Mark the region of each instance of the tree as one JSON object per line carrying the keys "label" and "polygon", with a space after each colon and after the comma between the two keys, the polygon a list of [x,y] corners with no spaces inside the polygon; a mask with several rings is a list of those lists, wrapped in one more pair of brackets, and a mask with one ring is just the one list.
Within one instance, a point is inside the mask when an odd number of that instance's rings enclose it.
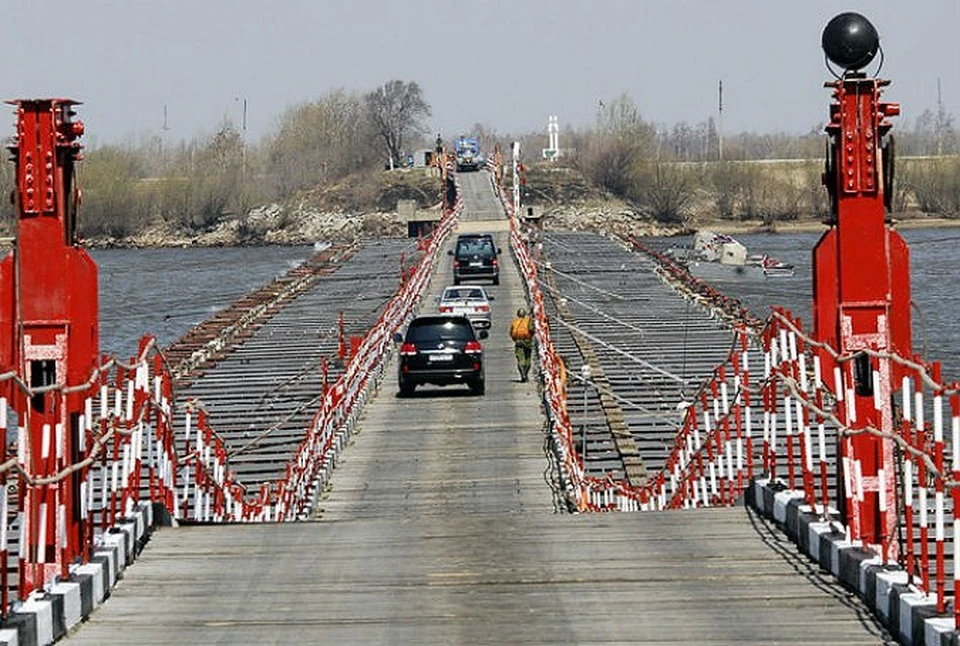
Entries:
{"label": "tree", "polygon": [[276,196],[286,198],[298,191],[312,188],[338,180],[353,172],[373,165],[374,153],[371,142],[375,137],[363,113],[361,97],[337,88],[315,101],[290,107],[280,119],[279,132],[266,143],[270,179]]}
{"label": "tree", "polygon": [[633,168],[639,160],[650,158],[655,147],[656,132],[652,126],[644,122],[635,103],[628,95],[624,94],[606,104],[601,103],[597,116],[597,128],[580,160],[581,171],[593,182],[616,196],[625,196],[631,189]]}
{"label": "tree", "polygon": [[422,136],[426,131],[422,119],[431,115],[431,108],[424,98],[420,86],[415,82],[408,83],[398,80],[391,80],[375,90],[364,95],[364,103],[368,116],[379,138],[386,148],[391,160],[400,160],[404,150],[404,138]]}

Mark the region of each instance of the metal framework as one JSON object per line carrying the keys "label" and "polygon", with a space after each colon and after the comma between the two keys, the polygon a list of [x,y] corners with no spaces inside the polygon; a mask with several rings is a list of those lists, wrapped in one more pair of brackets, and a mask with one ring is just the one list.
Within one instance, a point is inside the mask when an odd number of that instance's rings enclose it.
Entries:
{"label": "metal framework", "polygon": [[[83,448],[81,416],[86,393],[80,388],[63,395],[62,388],[79,386],[88,381],[99,365],[97,266],[77,242],[77,209],[80,193],[74,181],[74,163],[81,159],[79,138],[84,130],[82,122],[73,120],[75,101],[63,99],[14,100],[17,117],[16,136],[10,148],[15,166],[16,245],[0,266],[0,372],[14,371],[31,392],[29,396],[12,381],[4,381],[2,394],[25,414],[19,425],[25,430],[18,443],[19,458],[38,478],[50,477],[76,460]],[[48,485],[21,487],[19,505],[22,512],[22,534],[26,547],[21,549],[21,590],[34,589],[58,574],[64,574],[84,543],[79,501],[80,473]]]}
{"label": "metal framework", "polygon": [[[882,545],[890,556],[896,555],[896,507],[893,503],[895,476],[893,445],[894,417],[891,382],[903,376],[903,370],[886,359],[868,355],[866,351],[911,356],[909,256],[906,243],[890,225],[885,215],[892,188],[892,139],[885,139],[892,125],[886,118],[900,114],[899,104],[881,102],[880,95],[889,82],[850,71],[841,79],[825,84],[834,90],[827,130],[829,141],[824,181],[832,200],[834,219],[814,250],[814,327],[816,339],[843,354],[858,353],[856,360],[840,366],[826,350],[819,353],[825,375],[833,376],[837,393],[842,393],[841,412],[852,431],[842,439],[840,449],[844,474],[839,485],[850,489],[845,512],[853,537],[873,545]],[[880,430],[882,436],[856,431],[870,428]]]}

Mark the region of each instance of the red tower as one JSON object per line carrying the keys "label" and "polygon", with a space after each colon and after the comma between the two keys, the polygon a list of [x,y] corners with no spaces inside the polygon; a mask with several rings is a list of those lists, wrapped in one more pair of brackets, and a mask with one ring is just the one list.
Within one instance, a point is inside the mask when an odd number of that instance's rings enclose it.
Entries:
{"label": "red tower", "polygon": [[[16,170],[12,199],[16,213],[15,249],[0,264],[0,372],[14,371],[30,390],[7,380],[1,392],[12,404],[24,432],[18,440],[20,467],[34,479],[48,479],[79,460],[83,444],[81,418],[88,393],[84,388],[65,394],[62,389],[85,385],[97,367],[99,350],[97,265],[77,243],[77,210],[80,192],[75,183],[74,163],[81,159],[79,138],[83,133],[83,123],[73,120],[75,101],[63,99],[15,100],[17,120],[16,134],[10,149]],[[21,548],[20,598],[58,575],[66,575],[68,565],[79,555],[83,545],[80,494],[81,472],[51,482],[20,487],[22,533],[27,549]]]}
{"label": "red tower", "polygon": [[[817,338],[850,359],[838,364],[826,350],[819,353],[824,379],[835,386],[844,423],[853,431],[844,434],[839,444],[843,473],[839,481],[844,488],[847,521],[853,538],[883,547],[888,557],[896,554],[895,475],[893,445],[893,381],[901,376],[899,366],[884,355],[895,353],[909,358],[911,351],[909,255],[905,240],[891,228],[885,214],[892,191],[893,148],[888,117],[899,115],[899,104],[880,102],[881,91],[890,81],[870,78],[856,70],[870,63],[880,44],[871,24],[858,14],[847,13],[834,18],[824,31],[824,48],[829,59],[847,70],[838,80],[825,84],[834,90],[827,130],[829,145],[824,179],[833,205],[833,221],[814,249],[814,324]],[[842,374],[842,385],[834,382],[834,374]]]}

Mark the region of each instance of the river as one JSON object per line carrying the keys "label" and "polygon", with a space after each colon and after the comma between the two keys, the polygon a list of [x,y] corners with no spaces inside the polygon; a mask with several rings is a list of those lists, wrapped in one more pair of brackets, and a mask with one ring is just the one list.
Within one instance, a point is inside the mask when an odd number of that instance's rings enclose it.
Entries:
{"label": "river", "polygon": [[[91,254],[100,266],[101,349],[125,357],[135,354],[139,337],[146,331],[157,336],[162,346],[173,342],[193,326],[241,296],[273,280],[309,257],[313,250],[307,246],[275,247],[92,250]],[[960,275],[960,229],[917,229],[901,232],[910,246],[915,350],[929,358],[942,360],[945,378],[960,378],[960,327],[955,318],[959,300],[954,279]],[[714,285],[728,294],[738,296],[758,317],[765,318],[773,305],[782,305],[802,317],[808,330],[811,322],[811,255],[820,234],[814,233],[743,234],[736,237],[753,253],[766,253],[797,266],[794,278],[717,281]],[[685,242],[678,238],[671,243]]]}
{"label": "river", "polygon": [[[960,326],[955,317],[960,301],[955,277],[960,276],[960,229],[939,228],[935,229],[913,229],[900,231],[910,248],[914,350],[929,360],[941,360],[946,380],[960,379]],[[764,280],[717,280],[712,283],[724,293],[740,298],[757,317],[765,318],[774,304],[786,307],[802,318],[805,330],[812,329],[812,279],[811,274],[812,250],[822,234],[816,233],[736,234],[736,239],[745,245],[751,254],[766,254],[795,265],[797,274],[792,278],[772,278]],[[691,239],[678,238],[670,241],[675,244],[691,244]],[[666,240],[660,238],[658,246],[663,247]]]}
{"label": "river", "polygon": [[101,351],[126,359],[136,354],[139,340],[144,333],[154,334],[163,347],[172,343],[194,326],[242,296],[270,282],[300,264],[312,255],[314,248],[307,246],[266,246],[231,248],[120,249],[94,250],[89,252],[99,266]]}

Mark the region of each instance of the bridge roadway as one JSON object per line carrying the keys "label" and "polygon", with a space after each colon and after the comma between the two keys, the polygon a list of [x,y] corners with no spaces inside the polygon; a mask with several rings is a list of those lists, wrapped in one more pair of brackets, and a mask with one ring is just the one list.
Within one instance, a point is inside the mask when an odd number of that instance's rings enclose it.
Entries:
{"label": "bridge roadway", "polygon": [[[512,312],[524,303],[522,281],[509,257],[505,221],[476,222],[473,218],[497,214],[497,205],[483,185],[486,173],[461,176],[469,212],[460,229],[496,230],[504,250],[503,275],[495,294],[492,334],[486,342],[487,394],[478,398],[458,389],[419,389],[413,398],[398,399],[393,369],[368,408],[310,522],[279,525],[190,526],[160,529],[102,607],[68,638],[71,644],[388,644],[725,643],[892,644],[862,604],[800,555],[782,534],[743,508],[654,513],[577,515],[557,512],[555,475],[550,466],[535,383],[518,383],[507,328]],[[444,256],[430,290],[436,294],[450,276],[449,256]]]}

